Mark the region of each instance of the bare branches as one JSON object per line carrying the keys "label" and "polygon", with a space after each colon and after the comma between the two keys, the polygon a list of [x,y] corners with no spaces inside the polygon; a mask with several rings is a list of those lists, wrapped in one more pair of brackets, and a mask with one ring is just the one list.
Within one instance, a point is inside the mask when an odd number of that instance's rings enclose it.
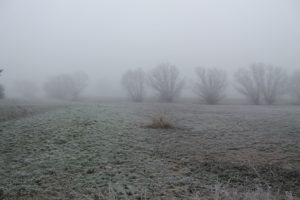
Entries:
{"label": "bare branches", "polygon": [[207,69],[199,67],[200,68],[196,68],[196,72],[197,76],[198,79],[194,85],[194,92],[203,100],[207,103],[210,104],[216,104],[225,97],[225,92],[227,85],[227,81],[226,74],[224,71],[217,69]]}
{"label": "bare branches", "polygon": [[171,102],[179,95],[182,90],[184,86],[184,80],[179,77],[179,72],[176,66],[172,65],[168,63],[162,63],[152,70],[149,74],[149,84],[157,93],[159,97],[160,101],[167,102]]}
{"label": "bare branches", "polygon": [[[6,90],[4,88],[1,84],[0,86],[0,99],[3,99],[5,95],[4,91]],[[3,69],[0,69],[0,75],[1,77],[1,73],[3,72]]]}
{"label": "bare branches", "polygon": [[236,80],[239,85],[237,87],[237,91],[244,95],[250,102],[256,105],[260,105],[260,98],[261,94],[260,89],[260,71],[263,69],[259,66],[255,65],[251,65],[251,66],[247,68],[243,68],[239,69],[237,73],[235,75]]}
{"label": "bare branches", "polygon": [[264,67],[263,82],[262,87],[262,91],[264,98],[265,102],[270,105],[274,103],[278,97],[284,93],[285,91],[288,78],[286,73],[283,69],[269,65]]}
{"label": "bare branches", "polygon": [[297,71],[296,71],[292,74],[289,82],[290,94],[295,100],[297,104],[300,104],[300,70],[299,70]]}
{"label": "bare branches", "polygon": [[262,96],[264,100],[267,104],[273,104],[280,95],[282,94],[287,82],[287,77],[286,73],[283,69],[269,65],[259,64],[254,64],[247,68],[241,69],[237,72],[235,76],[238,83],[237,90],[242,94],[248,98],[252,103],[257,105],[261,103]]}
{"label": "bare branches", "polygon": [[80,93],[84,90],[87,85],[88,76],[85,73],[81,72],[75,72],[77,73],[69,74],[64,74],[53,77],[52,77],[45,83],[44,88],[45,91],[49,97],[52,97],[58,99],[62,99],[73,100],[77,99]]}
{"label": "bare branches", "polygon": [[140,68],[139,68],[135,70],[129,70],[123,75],[121,83],[124,88],[126,89],[128,94],[133,101],[137,102],[141,102],[143,101],[145,96],[145,92],[146,76],[144,71]]}

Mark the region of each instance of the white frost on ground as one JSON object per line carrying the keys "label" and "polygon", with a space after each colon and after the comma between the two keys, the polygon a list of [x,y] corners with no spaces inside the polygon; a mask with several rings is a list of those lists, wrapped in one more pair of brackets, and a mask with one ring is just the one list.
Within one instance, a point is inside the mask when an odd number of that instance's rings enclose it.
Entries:
{"label": "white frost on ground", "polygon": [[[147,198],[166,199],[174,198],[181,199],[197,195],[211,195],[208,186],[213,185],[217,182],[226,183],[240,191],[254,190],[258,185],[264,188],[271,186],[273,191],[291,191],[295,196],[300,196],[300,131],[300,108],[295,106],[215,106],[172,104],[108,104],[87,103],[62,106],[58,109],[21,118],[0,122],[0,188],[4,197],[13,199],[18,197],[42,199],[99,199],[103,196],[109,195],[109,184],[117,197],[133,199],[147,194]],[[175,129],[166,130],[148,129],[143,127],[154,113],[164,111],[175,125]]]}

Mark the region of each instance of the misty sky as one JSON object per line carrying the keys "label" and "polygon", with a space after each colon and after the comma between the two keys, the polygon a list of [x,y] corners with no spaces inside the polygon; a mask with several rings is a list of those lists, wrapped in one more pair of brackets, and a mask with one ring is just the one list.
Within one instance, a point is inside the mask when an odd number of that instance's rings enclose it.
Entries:
{"label": "misty sky", "polygon": [[110,95],[120,92],[119,80],[123,72],[129,68],[143,67],[148,70],[161,62],[169,61],[179,67],[185,77],[191,77],[195,66],[217,67],[233,71],[239,67],[244,67],[253,62],[261,62],[281,66],[290,70],[295,69],[300,69],[300,0],[104,0],[0,0],[0,68],[5,68],[1,81],[8,89],[15,80],[32,79],[40,83],[52,75],[77,71],[84,71],[89,75],[91,80],[89,90]]}

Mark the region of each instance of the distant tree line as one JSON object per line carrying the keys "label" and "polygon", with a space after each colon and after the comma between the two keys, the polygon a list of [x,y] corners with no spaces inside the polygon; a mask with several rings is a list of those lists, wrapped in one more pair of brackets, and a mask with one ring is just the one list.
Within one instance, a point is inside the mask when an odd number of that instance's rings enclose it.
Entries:
{"label": "distant tree line", "polygon": [[[300,70],[295,71],[289,76],[284,69],[276,66],[268,65],[261,63],[255,63],[246,67],[238,69],[234,75],[234,86],[237,92],[244,96],[250,103],[255,105],[264,104],[272,105],[283,95],[289,94],[293,99],[294,102],[300,104]],[[135,102],[140,102],[144,101],[147,94],[148,89],[152,90],[160,102],[173,102],[182,92],[186,88],[186,80],[180,75],[180,71],[175,65],[168,63],[162,63],[147,72],[140,68],[126,71],[122,77],[121,84],[126,91],[130,99]],[[207,104],[219,104],[226,96],[226,92],[228,85],[227,75],[225,71],[217,68],[196,67],[195,70],[195,80],[190,80],[188,85],[192,85],[192,90],[199,100]],[[87,86],[88,82],[88,76],[83,72],[74,72],[76,73],[61,74],[48,78],[44,84],[43,89],[47,97],[56,99],[67,100],[77,100]],[[30,99],[36,97],[40,88],[32,81],[26,80],[20,80],[15,83],[14,88],[17,93],[24,98]],[[5,98],[4,87],[0,84],[0,99]],[[0,76],[2,75],[3,69],[0,69]]]}
{"label": "distant tree line", "polygon": [[[251,103],[257,105],[264,103],[270,105],[274,104],[281,95],[290,94],[294,101],[300,104],[300,70],[294,72],[289,78],[286,71],[282,68],[261,63],[254,63],[248,67],[238,69],[235,75],[235,89]],[[176,97],[178,97],[184,88],[185,84],[185,80],[181,77],[177,67],[169,63],[163,63],[146,73],[143,69],[129,70],[124,73],[121,83],[126,90],[129,97],[136,102],[141,102],[145,99],[147,87],[151,88],[156,94],[159,101],[166,102],[173,102]],[[192,81],[193,91],[199,98],[203,102],[207,104],[217,104],[226,97],[225,93],[228,85],[227,75],[225,71],[215,68],[208,68],[198,67],[195,68],[196,80]]]}
{"label": "distant tree line", "polygon": [[38,86],[34,81],[28,80],[19,80],[14,83],[14,89],[16,93],[17,91],[18,96],[19,96],[25,99],[32,99],[36,98],[37,94],[38,93],[40,88]]}
{"label": "distant tree line", "polygon": [[133,101],[137,102],[141,102],[145,98],[146,92],[146,87],[149,86],[154,90],[160,101],[165,102],[172,102],[180,93],[183,88],[185,83],[183,79],[179,75],[179,70],[174,66],[168,63],[163,63],[154,68],[146,75],[143,69],[139,68],[135,70],[129,70],[123,75],[121,83],[126,90],[129,96]]}
{"label": "distant tree line", "polygon": [[44,92],[45,90],[47,96],[51,98],[66,100],[77,100],[79,96],[87,86],[88,76],[83,72],[74,72],[76,73],[68,74],[63,74],[55,76],[49,78],[44,85]]}
{"label": "distant tree line", "polygon": [[[66,74],[62,74],[50,77],[44,84],[43,88],[46,95],[49,98],[64,100],[77,100],[80,95],[84,90],[87,86],[88,76],[83,72],[76,72],[74,73]],[[32,81],[28,80],[19,80],[14,83],[14,91],[17,92],[17,95],[25,99],[31,99],[36,98],[37,94],[40,89],[36,83]],[[0,99],[4,98],[4,87],[0,84]],[[3,71],[4,70],[0,69],[0,76]]]}

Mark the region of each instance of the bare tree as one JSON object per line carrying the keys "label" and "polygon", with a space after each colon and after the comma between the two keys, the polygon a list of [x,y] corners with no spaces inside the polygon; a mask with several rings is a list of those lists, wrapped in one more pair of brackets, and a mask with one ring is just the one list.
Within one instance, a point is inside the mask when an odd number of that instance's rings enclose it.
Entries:
{"label": "bare tree", "polygon": [[88,77],[86,73],[82,72],[76,72],[72,74],[71,75],[71,84],[72,82],[70,89],[71,97],[73,100],[77,99],[82,91],[87,87],[88,81]]}
{"label": "bare tree", "polygon": [[269,65],[261,64],[254,64],[247,68],[241,69],[236,73],[236,79],[239,85],[237,89],[240,93],[244,95],[253,103],[257,105],[261,103],[261,98],[263,98],[267,104],[273,104],[277,99],[283,92],[285,87],[286,87],[287,77],[286,73],[283,69]]}
{"label": "bare tree", "polygon": [[88,78],[86,74],[82,72],[75,72],[77,73],[69,74],[64,74],[52,77],[45,83],[44,88],[45,91],[48,96],[51,97],[59,99],[64,99],[73,100],[77,99],[80,93],[84,90],[87,85],[87,82]]}
{"label": "bare tree", "polygon": [[61,99],[67,99],[67,95],[69,91],[68,92],[69,75],[63,74],[65,75],[60,75],[49,78],[44,85],[44,89],[47,95],[48,96],[52,98]]}
{"label": "bare tree", "polygon": [[261,82],[262,82],[261,78],[261,74],[263,70],[262,66],[258,65],[252,65],[247,68],[243,68],[239,69],[235,75],[236,80],[238,84],[237,89],[237,91],[244,95],[248,100],[254,104],[258,105],[260,104],[261,94]]}
{"label": "bare tree", "polygon": [[[6,90],[4,88],[1,84],[0,86],[0,99],[3,99],[5,95],[4,91]],[[3,69],[0,69],[0,75],[1,77],[1,73],[3,72]]]}
{"label": "bare tree", "polygon": [[126,89],[128,94],[133,101],[138,102],[142,102],[145,96],[145,85],[146,79],[145,72],[140,68],[139,68],[135,70],[129,70],[123,75],[121,83],[124,88]]}
{"label": "bare tree", "polygon": [[216,104],[225,97],[225,92],[227,85],[227,79],[225,71],[217,69],[207,69],[199,67],[196,70],[197,77],[198,79],[194,85],[194,92],[208,104]]}
{"label": "bare tree", "polygon": [[291,95],[296,101],[300,106],[300,70],[299,70],[297,71],[296,71],[291,75],[289,83],[289,91]]}
{"label": "bare tree", "polygon": [[22,80],[14,83],[14,88],[17,93],[22,97],[27,99],[31,99],[36,98],[37,93],[39,92],[39,88],[35,82],[28,80]]}
{"label": "bare tree", "polygon": [[262,93],[264,97],[265,102],[270,105],[274,103],[280,95],[281,95],[285,92],[287,84],[288,79],[286,71],[279,67],[275,67],[270,65],[264,65],[264,72],[262,75],[263,79],[262,86]]}
{"label": "bare tree", "polygon": [[182,90],[184,85],[184,80],[179,77],[179,72],[176,66],[172,65],[168,63],[162,63],[152,70],[149,75],[149,83],[152,88],[157,92],[160,100],[164,102],[171,102],[175,99],[174,98],[178,96]]}

